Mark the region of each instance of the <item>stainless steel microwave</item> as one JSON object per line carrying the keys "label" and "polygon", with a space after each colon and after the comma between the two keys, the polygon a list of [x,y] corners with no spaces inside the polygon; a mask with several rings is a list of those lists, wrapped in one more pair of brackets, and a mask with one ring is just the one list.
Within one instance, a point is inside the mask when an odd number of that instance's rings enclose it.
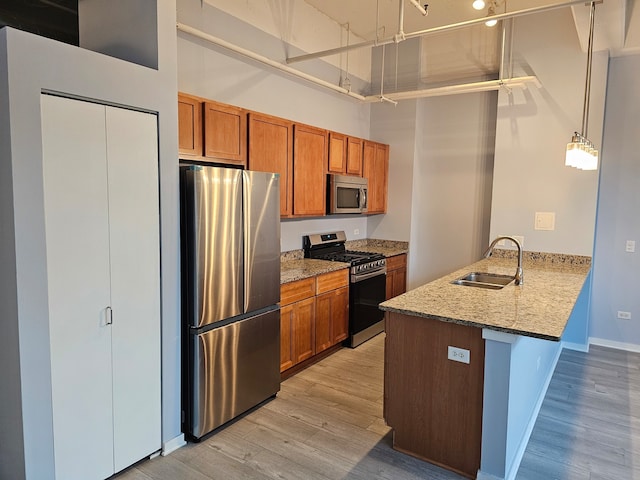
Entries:
{"label": "stainless steel microwave", "polygon": [[328,184],[327,201],[329,214],[342,214],[363,213],[367,213],[368,189],[368,180],[362,177],[328,174]]}

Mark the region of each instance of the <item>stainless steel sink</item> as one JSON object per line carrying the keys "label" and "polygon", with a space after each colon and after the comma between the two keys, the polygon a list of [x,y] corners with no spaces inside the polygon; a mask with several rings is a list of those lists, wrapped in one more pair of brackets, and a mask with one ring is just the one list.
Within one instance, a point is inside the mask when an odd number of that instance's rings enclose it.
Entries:
{"label": "stainless steel sink", "polygon": [[490,289],[500,289],[514,281],[514,277],[509,275],[478,272],[472,272],[451,282],[452,284]]}

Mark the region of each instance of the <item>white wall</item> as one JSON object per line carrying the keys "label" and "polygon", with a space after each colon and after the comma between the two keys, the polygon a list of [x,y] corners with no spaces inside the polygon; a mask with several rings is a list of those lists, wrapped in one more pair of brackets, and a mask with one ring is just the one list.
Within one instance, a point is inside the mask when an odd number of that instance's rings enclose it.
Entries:
{"label": "white wall", "polygon": [[[292,77],[241,57],[186,34],[178,33],[178,89],[183,92],[312,125],[364,138],[369,138],[369,121],[370,107],[345,96]],[[252,49],[263,49],[274,39],[256,29],[198,0],[181,0],[178,5],[178,21],[223,38],[232,34],[252,41]],[[362,216],[344,217],[331,217],[303,220],[286,220],[281,223],[281,250],[286,251],[301,248],[303,234],[344,229],[349,239],[367,238],[367,219]],[[359,235],[353,233],[357,228]]]}
{"label": "white wall", "polygon": [[[600,182],[593,274],[593,285],[591,306],[590,329],[591,342],[640,350],[640,299],[638,295],[640,284],[638,273],[640,269],[640,172],[637,142],[640,137],[640,98],[637,81],[640,76],[640,55],[610,59],[604,137],[601,159]],[[638,241],[635,253],[625,252],[625,244],[628,239]],[[631,320],[617,319],[617,311],[632,312]]]}
{"label": "white wall", "polygon": [[371,138],[376,141],[389,144],[389,158],[387,215],[381,216],[372,216],[368,218],[368,233],[370,238],[405,241],[410,241],[411,233],[412,198],[414,173],[414,165],[416,153],[416,127],[417,103],[414,99],[401,102],[396,106],[386,103],[376,103],[371,106]]}
{"label": "white wall", "polygon": [[[565,148],[575,130],[580,131],[586,66],[586,54],[580,50],[570,8],[519,18],[514,23],[514,41],[515,75],[535,74],[542,84],[542,88],[515,89],[510,92],[502,89],[499,94],[493,194],[491,220],[491,239],[500,234],[523,235],[525,250],[586,255],[592,255],[598,175],[597,171],[581,171],[564,166]],[[588,136],[597,146],[601,145],[607,66],[607,52],[595,52],[593,59],[590,116]],[[534,212],[555,212],[555,231],[534,230]]]}
{"label": "white wall", "polygon": [[[205,3],[229,14],[242,19],[280,40],[280,48],[272,58],[284,61],[286,58],[304,53],[311,53],[347,45],[347,29],[308,4],[297,0],[247,0],[240,2],[236,0],[205,0]],[[346,53],[324,57],[322,61],[344,70],[348,67],[350,78],[358,77],[368,82],[371,72],[371,58],[367,48],[349,51],[348,58]],[[349,44],[359,43],[366,40],[350,33]],[[307,62],[294,64],[295,69]]]}
{"label": "white wall", "polygon": [[[0,61],[0,75],[6,79],[0,85],[6,95],[0,103],[0,139],[10,138],[10,152],[3,140],[0,162],[5,174],[10,167],[14,222],[9,224],[7,192],[3,189],[1,256],[12,255],[15,260],[15,275],[12,262],[1,273],[8,307],[3,306],[3,323],[13,323],[19,330],[19,358],[15,358],[17,345],[4,345],[15,338],[15,331],[8,327],[8,334],[0,336],[0,350],[13,353],[7,371],[14,371],[19,361],[20,380],[12,379],[2,388],[20,383],[21,405],[15,405],[15,397],[0,396],[2,416],[0,452],[0,478],[53,479],[53,449],[51,403],[51,378],[49,368],[49,345],[42,173],[42,153],[40,107],[40,96],[42,89],[123,106],[127,105],[159,113],[159,133],[161,212],[162,324],[163,442],[180,435],[179,304],[179,243],[177,161],[177,121],[175,53],[175,0],[160,0],[154,6],[158,16],[159,71],[139,66],[114,58],[8,28],[0,33]],[[3,420],[12,417],[20,419],[21,433],[16,422]],[[17,455],[5,461],[8,448]],[[11,240],[16,248],[11,252]],[[21,467],[22,451],[25,461]],[[3,184],[9,180],[3,175]],[[24,444],[15,446],[22,439]]]}
{"label": "white wall", "polygon": [[415,269],[410,278],[411,285],[415,286],[432,280],[479,259],[488,242],[496,113],[496,92],[485,92],[420,100],[418,105],[424,121],[418,123],[417,141],[422,143],[422,155],[416,159],[414,181],[412,241],[423,254],[414,264]]}
{"label": "white wall", "polygon": [[408,288],[414,288],[477,260],[487,244],[490,211],[493,146],[495,131],[496,92],[449,96],[401,102],[398,106],[377,103],[372,110],[372,136],[376,139],[390,144],[390,157],[388,215],[369,219],[369,237],[382,238],[410,241]]}

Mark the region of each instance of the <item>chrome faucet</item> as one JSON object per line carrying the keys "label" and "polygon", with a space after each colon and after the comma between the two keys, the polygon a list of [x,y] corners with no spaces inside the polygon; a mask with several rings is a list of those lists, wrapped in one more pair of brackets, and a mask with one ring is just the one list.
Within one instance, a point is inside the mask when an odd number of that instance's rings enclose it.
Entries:
{"label": "chrome faucet", "polygon": [[483,255],[485,258],[489,258],[493,252],[495,245],[501,240],[509,240],[515,244],[518,249],[518,264],[516,272],[514,276],[516,286],[523,284],[523,273],[522,262],[523,254],[522,247],[519,241],[515,238],[511,236],[497,236],[491,243]]}

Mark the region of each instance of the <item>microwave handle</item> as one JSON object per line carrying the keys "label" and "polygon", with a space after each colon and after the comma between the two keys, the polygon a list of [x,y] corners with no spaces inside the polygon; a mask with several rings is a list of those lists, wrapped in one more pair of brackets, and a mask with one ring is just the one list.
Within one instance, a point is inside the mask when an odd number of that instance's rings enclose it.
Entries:
{"label": "microwave handle", "polygon": [[360,208],[362,209],[367,207],[367,189],[365,188],[361,188],[360,191]]}

